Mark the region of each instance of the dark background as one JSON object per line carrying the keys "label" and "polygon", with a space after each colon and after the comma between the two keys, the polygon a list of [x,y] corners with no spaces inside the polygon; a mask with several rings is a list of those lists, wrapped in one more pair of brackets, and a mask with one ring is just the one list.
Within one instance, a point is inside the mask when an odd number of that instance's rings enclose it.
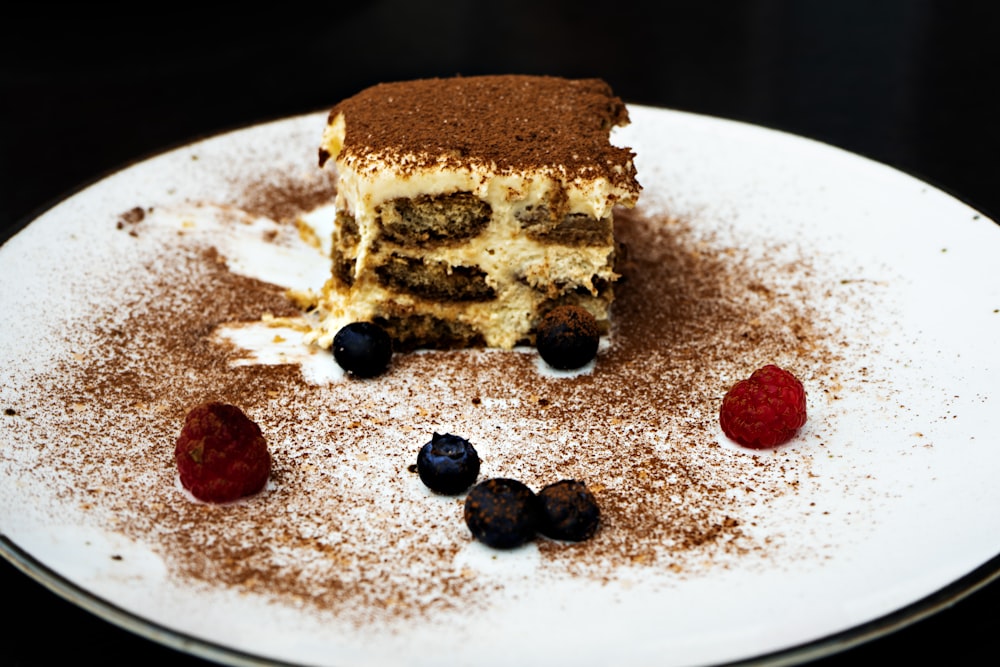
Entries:
{"label": "dark background", "polygon": [[[896,167],[955,195],[995,220],[1000,218],[997,157],[1000,152],[1000,105],[995,97],[1000,63],[1000,3],[914,0],[852,1],[598,3],[577,1],[476,3],[445,0],[435,2],[328,3],[321,8],[293,3],[241,6],[230,14],[207,15],[189,11],[66,15],[53,9],[6,11],[0,26],[0,242],[66,195],[116,169],[197,138],[261,121],[325,108],[375,82],[419,77],[490,73],[531,73],[605,78],[626,102],[656,105],[751,122],[820,140]],[[0,625],[0,664],[13,665],[69,662],[123,664],[160,659],[193,665],[201,662],[135,636],[68,604],[2,561],[0,565],[0,596],[15,616]],[[816,664],[826,667],[878,660],[971,664],[994,651],[993,631],[1000,623],[1000,583],[994,583],[930,618]]]}

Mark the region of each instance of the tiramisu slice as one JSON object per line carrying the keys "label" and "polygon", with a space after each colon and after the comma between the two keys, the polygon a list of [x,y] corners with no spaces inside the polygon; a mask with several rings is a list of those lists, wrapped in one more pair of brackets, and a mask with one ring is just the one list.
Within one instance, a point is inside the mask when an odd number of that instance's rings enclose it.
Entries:
{"label": "tiramisu slice", "polygon": [[397,348],[479,346],[507,348],[533,342],[534,325],[545,312],[559,304],[576,304],[590,311],[606,331],[617,272],[612,210],[617,206],[633,207],[639,194],[631,150],[610,144],[611,129],[628,123],[627,108],[604,81],[532,76],[500,75],[419,80],[375,85],[338,104],[331,110],[319,153],[320,166],[332,160],[337,173],[336,220],[332,247],[334,271],[318,305],[324,318],[318,342],[326,346],[340,327],[352,321],[374,321],[388,330]]}

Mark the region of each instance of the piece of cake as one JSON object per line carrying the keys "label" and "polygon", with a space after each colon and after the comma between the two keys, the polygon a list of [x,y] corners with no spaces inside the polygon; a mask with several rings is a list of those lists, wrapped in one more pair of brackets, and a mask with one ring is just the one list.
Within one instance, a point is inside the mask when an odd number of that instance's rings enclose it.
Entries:
{"label": "piece of cake", "polygon": [[498,75],[418,80],[377,85],[337,104],[330,112],[319,152],[320,167],[332,160],[337,175],[336,214],[332,245],[333,273],[318,304],[323,319],[318,342],[327,346],[339,328],[352,321],[374,321],[388,330],[397,348],[481,346],[507,348],[533,342],[533,327],[544,313],[559,304],[576,304],[591,312],[606,332],[617,277],[613,211],[617,206],[632,207],[640,194],[631,150],[610,143],[611,128],[629,123],[626,107],[605,82],[597,79],[575,80],[540,76]]}

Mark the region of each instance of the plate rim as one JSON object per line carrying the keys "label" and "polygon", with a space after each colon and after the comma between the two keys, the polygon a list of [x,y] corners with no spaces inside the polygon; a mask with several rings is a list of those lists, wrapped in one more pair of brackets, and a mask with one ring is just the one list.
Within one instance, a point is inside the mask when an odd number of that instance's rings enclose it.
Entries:
{"label": "plate rim", "polygon": [[[299,666],[299,663],[270,659],[174,630],[130,612],[91,592],[48,567],[4,534],[0,533],[0,555],[24,575],[63,599],[109,623],[143,638],[196,657],[221,662],[232,667],[259,667],[265,665]],[[942,588],[904,607],[853,627],[784,649],[735,661],[715,663],[716,667],[777,667],[799,664],[835,655],[884,637],[916,624],[957,603],[992,583],[1000,580],[1000,553],[990,560]]]}

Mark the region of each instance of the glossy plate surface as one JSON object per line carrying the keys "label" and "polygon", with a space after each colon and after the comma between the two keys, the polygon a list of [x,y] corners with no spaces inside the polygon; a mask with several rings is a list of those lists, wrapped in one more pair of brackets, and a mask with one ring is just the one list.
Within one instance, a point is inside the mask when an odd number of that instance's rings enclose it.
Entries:
{"label": "glossy plate surface", "polygon": [[[308,228],[323,229],[333,185],[314,165],[325,114],[311,114],[211,138],[132,166],[76,194],[39,217],[0,250],[3,369],[0,373],[0,549],[21,568],[72,601],[154,640],[234,665],[265,659],[307,664],[498,664],[572,658],[583,664],[707,664],[763,658],[777,663],[814,657],[932,611],[937,595],[958,596],[995,576],[1000,544],[1000,503],[997,388],[1000,286],[990,278],[1000,249],[1000,227],[955,199],[911,177],[829,146],[757,127],[661,109],[631,107],[632,122],[614,140],[634,148],[643,192],[640,208],[628,216],[629,262],[612,333],[593,368],[563,378],[544,370],[530,351],[399,354],[388,377],[362,383],[344,377],[326,354],[305,347],[295,327],[262,325],[262,315],[294,316],[282,288],[319,289],[330,268]],[[571,546],[540,540],[514,552],[494,552],[471,541],[461,520],[462,500],[432,495],[407,468],[432,431],[460,432],[479,446],[486,476],[518,476],[536,488],[559,477],[583,477],[603,504],[605,523],[593,543]],[[186,408],[209,397],[239,402],[267,433],[276,468],[264,493],[234,505],[216,508],[193,502],[174,480],[173,444]],[[757,453],[729,445],[717,427],[714,409],[728,385],[769,361],[796,369],[809,391],[809,423],[789,446]]]}

